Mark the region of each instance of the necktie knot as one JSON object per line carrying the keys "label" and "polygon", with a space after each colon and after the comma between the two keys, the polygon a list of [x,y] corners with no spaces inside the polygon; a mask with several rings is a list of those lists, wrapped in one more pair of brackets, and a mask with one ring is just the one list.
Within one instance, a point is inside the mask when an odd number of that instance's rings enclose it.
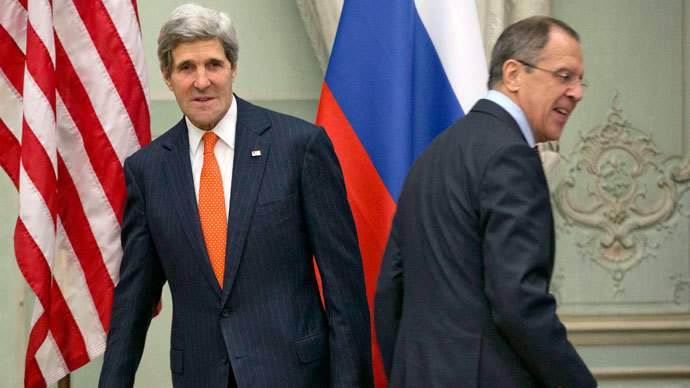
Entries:
{"label": "necktie knot", "polygon": [[202,137],[203,142],[204,140],[204,154],[206,154],[212,152],[218,139],[218,137],[215,133],[211,132],[206,132]]}

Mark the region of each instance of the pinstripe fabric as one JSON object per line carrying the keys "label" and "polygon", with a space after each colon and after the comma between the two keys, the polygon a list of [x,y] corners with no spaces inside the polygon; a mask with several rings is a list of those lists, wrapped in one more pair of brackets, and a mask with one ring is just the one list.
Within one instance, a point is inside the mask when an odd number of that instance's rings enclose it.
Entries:
{"label": "pinstripe fabric", "polygon": [[[238,118],[223,291],[218,285],[205,250],[194,192],[184,120],[125,162],[128,196],[124,214],[122,239],[124,251],[120,282],[116,288],[109,335],[100,387],[130,386],[142,352],[146,332],[163,283],[169,282],[173,300],[170,364],[175,387],[226,387],[231,364],[239,387],[277,387],[372,386],[369,318],[361,260],[354,226],[338,162],[325,131],[304,121],[260,108],[237,98]],[[312,260],[315,255],[324,286],[325,310],[321,303]],[[251,156],[257,149],[261,156]]]}

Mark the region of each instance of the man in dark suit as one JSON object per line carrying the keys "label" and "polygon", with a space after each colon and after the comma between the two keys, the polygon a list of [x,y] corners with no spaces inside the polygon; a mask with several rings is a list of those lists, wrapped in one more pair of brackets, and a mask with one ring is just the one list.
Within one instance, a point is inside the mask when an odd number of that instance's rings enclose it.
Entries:
{"label": "man in dark suit", "polygon": [[577,33],[561,21],[543,17],[533,17],[509,26],[498,39],[492,54],[488,96],[477,103],[470,113],[438,136],[412,167],[403,188],[382,264],[375,297],[375,327],[380,350],[391,387],[589,387],[597,385],[590,372],[567,339],[565,329],[557,317],[555,300],[548,292],[554,257],[554,228],[547,185],[538,154],[532,149],[536,142],[558,139],[569,116],[582,96],[584,67]]}
{"label": "man in dark suit", "polygon": [[[372,385],[369,315],[362,266],[355,229],[340,167],[325,130],[299,119],[257,107],[232,94],[238,48],[234,27],[226,14],[194,5],[184,5],[174,10],[160,32],[158,53],[165,82],[175,95],[184,117],[177,125],[126,160],[124,168],[128,195],[122,222],[123,259],[115,292],[100,387],[131,387],[142,354],[146,333],[166,280],[171,288],[173,310],[170,363],[174,387],[356,387]],[[322,304],[313,263],[314,257],[321,275],[325,308]]]}

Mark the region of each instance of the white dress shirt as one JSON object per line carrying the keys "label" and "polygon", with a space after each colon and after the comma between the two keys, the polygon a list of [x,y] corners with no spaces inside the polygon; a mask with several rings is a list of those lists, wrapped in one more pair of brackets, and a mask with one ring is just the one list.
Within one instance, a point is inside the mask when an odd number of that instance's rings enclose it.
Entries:
{"label": "white dress shirt", "polygon": [[[229,213],[229,205],[233,166],[235,139],[237,116],[237,103],[233,94],[231,106],[226,114],[212,130],[219,138],[214,148],[214,152],[220,169],[223,184],[226,219]],[[190,150],[190,156],[196,199],[198,205],[199,197],[200,177],[203,164],[204,144],[202,137],[207,131],[202,130],[193,125],[189,119],[185,116],[188,131]]]}
{"label": "white dress shirt", "polygon": [[530,126],[524,113],[520,107],[508,97],[500,92],[495,90],[490,90],[485,98],[497,104],[507,111],[517,123],[525,139],[531,148],[534,148],[536,144],[534,136]]}

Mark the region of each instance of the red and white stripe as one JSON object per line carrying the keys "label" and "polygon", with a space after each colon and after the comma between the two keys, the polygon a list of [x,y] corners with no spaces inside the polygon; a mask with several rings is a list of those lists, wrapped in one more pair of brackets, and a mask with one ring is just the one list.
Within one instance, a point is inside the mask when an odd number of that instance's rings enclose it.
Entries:
{"label": "red and white stripe", "polygon": [[148,83],[135,0],[0,0],[0,153],[0,164],[18,188],[20,206],[15,235],[15,251],[19,267],[36,296],[26,359],[25,387],[46,387],[104,352],[114,286],[117,282],[122,254],[119,240],[120,224],[125,195],[122,165],[126,157],[150,141]]}

